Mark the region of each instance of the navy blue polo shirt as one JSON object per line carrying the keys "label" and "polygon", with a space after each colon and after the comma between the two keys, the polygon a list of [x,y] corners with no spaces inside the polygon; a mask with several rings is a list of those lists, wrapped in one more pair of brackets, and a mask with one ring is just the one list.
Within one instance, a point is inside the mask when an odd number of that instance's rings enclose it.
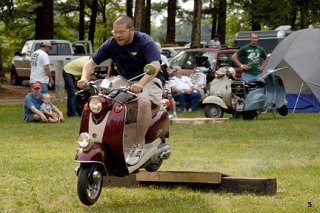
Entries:
{"label": "navy blue polo shirt", "polygon": [[[96,64],[99,64],[106,60],[111,58],[113,62],[117,68],[117,72],[122,76],[127,79],[134,77],[144,72],[143,69],[145,65],[154,61],[161,61],[160,53],[152,38],[148,35],[144,33],[140,32],[135,32],[133,40],[130,44],[123,46],[119,46],[115,39],[111,38],[104,42],[99,48],[92,56],[92,58]],[[164,81],[163,75],[160,71],[156,77],[163,81]]]}

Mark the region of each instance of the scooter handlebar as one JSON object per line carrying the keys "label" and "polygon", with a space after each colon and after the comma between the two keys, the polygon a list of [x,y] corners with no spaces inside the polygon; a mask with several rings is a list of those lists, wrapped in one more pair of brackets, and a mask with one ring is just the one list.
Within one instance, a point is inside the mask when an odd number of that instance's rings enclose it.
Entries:
{"label": "scooter handlebar", "polygon": [[120,94],[121,93],[126,93],[131,95],[135,97],[137,97],[137,94],[130,91],[130,87],[126,86],[123,87],[115,88],[109,91],[107,95],[112,98],[113,98]]}
{"label": "scooter handlebar", "polygon": [[289,67],[284,67],[280,68],[267,70],[261,78],[263,79],[267,77],[269,75],[274,73],[288,68]]}
{"label": "scooter handlebar", "polygon": [[83,89],[76,92],[75,93],[76,95],[85,91],[89,89],[89,88],[93,88],[97,93],[99,90],[98,86],[96,85],[94,81],[87,81],[86,83],[86,87]]}

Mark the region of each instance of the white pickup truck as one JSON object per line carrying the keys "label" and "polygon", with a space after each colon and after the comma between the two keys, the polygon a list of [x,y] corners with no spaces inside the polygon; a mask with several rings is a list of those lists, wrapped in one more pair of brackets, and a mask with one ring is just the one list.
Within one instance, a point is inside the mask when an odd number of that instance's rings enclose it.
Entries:
{"label": "white pickup truck", "polygon": [[[52,47],[48,52],[50,59],[50,68],[52,72],[53,76],[56,70],[56,62],[62,60],[65,64],[76,58],[86,55],[90,55],[94,52],[90,41],[79,41],[72,43],[67,40],[50,40]],[[29,80],[31,67],[30,62],[32,53],[40,48],[40,43],[44,40],[30,40],[26,41],[21,51],[14,54],[10,71],[11,72],[11,76],[10,80],[12,85],[21,85],[23,80]],[[106,63],[102,63],[94,72],[99,73],[107,72],[107,67]]]}

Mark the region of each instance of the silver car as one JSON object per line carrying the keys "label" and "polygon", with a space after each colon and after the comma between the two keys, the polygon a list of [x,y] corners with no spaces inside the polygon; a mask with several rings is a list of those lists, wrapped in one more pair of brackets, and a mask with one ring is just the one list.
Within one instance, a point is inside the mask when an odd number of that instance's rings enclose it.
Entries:
{"label": "silver car", "polygon": [[162,47],[162,51],[161,54],[165,55],[168,59],[169,61],[176,55],[180,52],[186,48],[184,47]]}

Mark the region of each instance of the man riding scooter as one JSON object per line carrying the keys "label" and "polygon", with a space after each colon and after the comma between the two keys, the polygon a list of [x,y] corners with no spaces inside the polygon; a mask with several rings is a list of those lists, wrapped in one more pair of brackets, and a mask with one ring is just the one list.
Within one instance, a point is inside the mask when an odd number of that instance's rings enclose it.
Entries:
{"label": "man riding scooter", "polygon": [[145,139],[146,133],[152,118],[152,109],[157,109],[161,106],[163,77],[162,73],[160,73],[160,54],[153,40],[149,35],[135,31],[133,19],[127,16],[120,16],[114,23],[112,32],[113,37],[102,44],[98,50],[93,54],[91,59],[85,64],[81,78],[77,84],[80,89],[85,87],[90,75],[97,65],[108,59],[112,59],[117,67],[119,75],[112,82],[112,86],[122,85],[128,80],[144,72],[143,67],[147,64],[152,64],[155,68],[156,72],[152,75],[145,75],[133,83],[130,88],[131,92],[138,94],[138,109],[136,134],[134,144],[126,159],[127,164],[130,166],[137,164],[141,159],[144,154],[143,146],[145,143]]}

